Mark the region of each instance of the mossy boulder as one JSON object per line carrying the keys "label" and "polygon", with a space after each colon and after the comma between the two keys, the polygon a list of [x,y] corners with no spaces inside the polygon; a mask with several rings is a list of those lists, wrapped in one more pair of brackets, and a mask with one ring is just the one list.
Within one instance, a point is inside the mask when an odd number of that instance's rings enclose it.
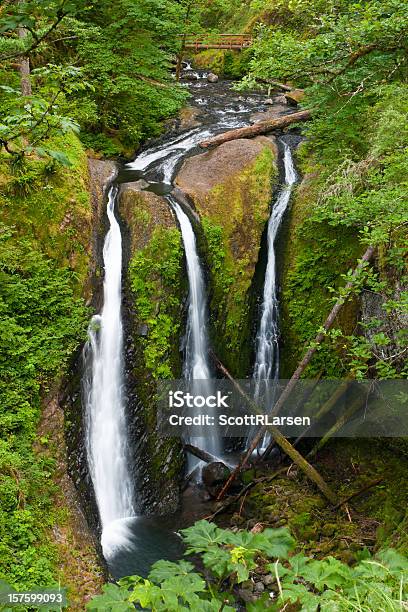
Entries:
{"label": "mossy boulder", "polygon": [[252,140],[242,139],[226,143],[209,152],[187,159],[184,163],[176,179],[176,184],[192,201],[202,221],[205,254],[210,270],[210,304],[213,326],[213,343],[219,356],[236,376],[244,376],[249,368],[251,349],[251,319],[250,315],[251,289],[263,231],[268,218],[274,183],[277,179],[277,148],[274,141],[263,136]]}
{"label": "mossy boulder", "polygon": [[181,236],[168,203],[163,197],[142,190],[143,182],[139,182],[122,185],[119,201],[120,214],[128,229],[129,264],[125,290],[125,317],[128,327],[127,367],[129,374],[129,387],[134,389],[135,393],[130,392],[130,410],[138,414],[139,428],[135,433],[139,438],[139,455],[144,457],[142,478],[149,481],[149,506],[152,512],[158,513],[175,511],[178,503],[178,483],[183,464],[180,441],[162,436],[157,428],[156,415],[156,403],[157,382],[162,379],[180,378],[182,365],[180,351],[181,336],[184,330],[183,321],[183,308],[186,292],[184,257]]}

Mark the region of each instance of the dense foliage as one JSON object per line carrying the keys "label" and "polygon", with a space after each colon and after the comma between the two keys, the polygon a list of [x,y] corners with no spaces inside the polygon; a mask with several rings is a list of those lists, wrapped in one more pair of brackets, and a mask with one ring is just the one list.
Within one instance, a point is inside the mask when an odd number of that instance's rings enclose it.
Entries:
{"label": "dense foliage", "polygon": [[299,554],[293,554],[295,542],[286,529],[266,529],[260,532],[239,531],[235,533],[221,529],[205,520],[201,520],[191,527],[180,532],[186,545],[186,555],[200,555],[200,569],[189,561],[183,560],[176,563],[162,560],[154,563],[147,579],[137,576],[122,578],[117,585],[109,584],[104,587],[104,593],[94,598],[86,607],[91,611],[133,610],[135,604],[155,612],[175,612],[179,610],[190,610],[206,612],[228,611],[232,612],[237,609],[235,604],[242,604],[242,589],[248,581],[267,576],[268,589],[252,602],[245,604],[245,609],[252,612],[268,609],[276,611],[282,610],[291,605],[304,612],[348,612],[353,609],[365,612],[382,609],[390,612],[400,610],[407,594],[406,578],[408,567],[408,561],[392,549],[383,550],[373,558],[366,552],[362,552],[360,561],[352,568],[332,557],[321,560],[311,559]]}
{"label": "dense foliage", "polygon": [[[151,0],[135,3],[129,0],[122,0],[113,6],[111,2],[84,3],[80,0],[51,0],[46,3],[33,0],[17,3],[7,3],[0,11],[0,58],[3,62],[0,72],[0,83],[8,95],[0,105],[0,140],[11,151],[29,150],[56,129],[81,126],[84,144],[111,155],[126,149],[132,151],[143,138],[157,134],[160,130],[162,120],[174,113],[186,98],[187,92],[172,81],[170,71],[171,54],[180,46],[178,35],[183,26],[185,7],[180,3],[170,0],[158,3]],[[28,58],[32,72],[28,78],[32,87],[32,95],[19,94],[19,76],[16,69],[23,58]],[[59,84],[55,87],[56,73]],[[75,86],[71,83],[75,75]]]}
{"label": "dense foliage", "polygon": [[[56,552],[48,545],[44,527],[51,528],[55,520],[55,510],[53,506],[52,461],[33,452],[32,445],[37,438],[36,429],[40,413],[41,399],[51,381],[62,374],[63,369],[82,336],[87,313],[81,301],[73,297],[72,272],[56,267],[52,260],[35,251],[28,241],[15,242],[12,228],[0,225],[0,317],[1,321],[0,348],[0,396],[1,400],[0,421],[0,497],[1,553],[2,565],[0,575],[21,588],[54,584],[53,562]],[[40,444],[47,444],[47,439],[39,439]]]}
{"label": "dense foliage", "polygon": [[357,288],[378,297],[380,312],[356,326],[355,305],[350,304],[343,319],[332,333],[332,348],[325,344],[306,374],[314,375],[321,370],[332,377],[350,372],[354,375],[390,377],[402,375],[407,342],[402,323],[406,312],[406,269],[403,258],[406,249],[405,230],[408,216],[407,167],[408,68],[407,61],[408,22],[405,5],[397,0],[366,1],[336,0],[322,3],[305,0],[275,0],[260,4],[253,0],[252,5],[262,11],[263,21],[258,27],[249,72],[242,85],[255,84],[258,78],[287,81],[306,90],[303,106],[312,109],[312,119],[303,130],[307,139],[300,149],[300,164],[306,180],[297,197],[296,210],[304,209],[297,221],[296,256],[285,279],[284,298],[288,328],[284,332],[300,347],[291,355],[292,365],[300,356],[304,343],[310,341],[331,306],[331,291],[342,284],[344,271],[353,265],[369,244],[377,246],[375,279],[371,276]]}

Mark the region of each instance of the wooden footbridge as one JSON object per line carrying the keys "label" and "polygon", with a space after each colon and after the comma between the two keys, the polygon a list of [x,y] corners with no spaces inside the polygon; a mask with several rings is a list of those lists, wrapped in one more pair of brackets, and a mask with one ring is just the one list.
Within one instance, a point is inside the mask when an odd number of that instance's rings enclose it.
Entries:
{"label": "wooden footbridge", "polygon": [[252,42],[252,36],[248,35],[226,34],[217,34],[215,35],[191,35],[183,36],[183,45],[185,49],[193,49],[196,51],[208,49],[222,49],[241,50],[251,46]]}

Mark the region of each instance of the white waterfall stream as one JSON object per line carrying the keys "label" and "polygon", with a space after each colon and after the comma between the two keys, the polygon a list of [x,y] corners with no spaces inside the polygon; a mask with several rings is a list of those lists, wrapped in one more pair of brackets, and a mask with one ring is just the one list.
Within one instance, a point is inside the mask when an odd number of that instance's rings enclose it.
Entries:
{"label": "white waterfall stream", "polygon": [[[184,368],[183,374],[185,379],[192,382],[193,394],[209,395],[211,391],[210,370],[208,358],[207,314],[206,289],[197,249],[195,235],[189,218],[173,197],[167,198],[177,217],[179,223],[186,256],[188,281],[189,285],[189,299],[186,336],[186,346]],[[189,442],[216,456],[220,456],[221,446],[215,427],[213,436],[191,438]],[[193,458],[190,461],[190,470],[197,464],[197,460]]]}
{"label": "white waterfall stream", "polygon": [[122,242],[121,231],[115,216],[114,210],[117,188],[112,187],[109,193],[107,211],[110,227],[106,235],[103,250],[104,272],[103,296],[104,300],[101,314],[93,317],[89,327],[89,340],[85,348],[88,371],[84,384],[86,415],[86,445],[89,469],[93,485],[102,527],[102,546],[105,557],[110,558],[116,549],[126,544],[126,524],[123,520],[134,516],[133,488],[128,465],[128,451],[123,389],[123,333],[121,313]]}
{"label": "white waterfall stream", "polygon": [[[270,405],[274,400],[267,391],[268,387],[268,381],[278,379],[279,375],[279,315],[278,308],[276,258],[275,242],[283,217],[289,203],[293,187],[297,180],[297,177],[289,144],[283,142],[284,152],[284,160],[285,182],[273,206],[267,229],[267,261],[263,291],[260,323],[256,339],[256,357],[253,375],[255,386],[255,398],[263,397]],[[263,445],[267,442],[264,440]]]}

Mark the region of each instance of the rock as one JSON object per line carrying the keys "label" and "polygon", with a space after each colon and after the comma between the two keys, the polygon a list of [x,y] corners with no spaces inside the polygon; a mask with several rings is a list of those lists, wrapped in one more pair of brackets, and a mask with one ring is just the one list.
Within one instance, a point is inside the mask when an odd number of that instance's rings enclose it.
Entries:
{"label": "rock", "polygon": [[137,327],[137,333],[139,336],[146,337],[148,334],[148,328],[147,324],[143,323]]}
{"label": "rock", "polygon": [[264,100],[264,104],[267,105],[272,105],[274,104],[274,100],[272,98],[268,98]]}
{"label": "rock", "polygon": [[132,253],[136,250],[144,248],[151,238],[155,227],[176,228],[177,226],[174,217],[165,198],[148,191],[143,191],[144,187],[148,185],[144,179],[130,183],[126,183],[122,185],[119,197],[119,210],[121,215],[126,222],[130,230]]}
{"label": "rock", "polygon": [[263,121],[272,120],[278,118],[284,114],[288,112],[287,106],[280,104],[274,104],[273,107],[266,111],[254,113],[250,117],[251,122],[256,123]]}
{"label": "rock", "polygon": [[265,590],[265,586],[263,582],[259,582],[255,583],[254,591],[257,593],[261,593]]}
{"label": "rock", "polygon": [[[125,366],[129,387],[128,395],[129,417],[129,435],[138,441],[138,451],[143,458],[138,473],[141,484],[141,495],[147,494],[144,503],[148,513],[158,515],[175,511],[179,503],[180,482],[179,476],[184,460],[180,440],[167,438],[160,433],[157,426],[155,400],[156,387],[152,374],[153,367],[146,355],[146,347],[155,349],[155,337],[150,332],[152,327],[150,321],[166,308],[166,314],[174,324],[181,320],[185,291],[185,271],[180,234],[172,211],[164,198],[149,191],[144,191],[145,181],[121,184],[118,200],[119,212],[128,229],[123,232],[126,250],[130,253],[130,263],[124,284],[125,296],[123,305],[128,339],[125,354]],[[159,269],[167,263],[169,244],[175,244],[179,241],[178,255],[174,262],[176,275],[173,284],[166,286]],[[169,338],[169,350],[174,351],[168,360],[177,359],[181,333],[174,331]],[[132,261],[138,256],[149,261],[149,266],[141,272],[132,268]],[[137,303],[141,294],[148,309],[146,315]],[[137,293],[131,286],[136,278],[141,288]],[[143,409],[140,405],[143,397]]]}
{"label": "rock", "polygon": [[286,95],[281,94],[274,96],[274,103],[278,105],[282,105],[286,107],[287,105],[287,100],[285,96]]}
{"label": "rock", "polygon": [[284,95],[285,98],[288,104],[292,106],[296,106],[303,100],[304,96],[305,95],[304,90],[299,89],[294,89]]}
{"label": "rock", "polygon": [[247,580],[243,582],[240,585],[242,589],[252,592],[254,588],[254,584],[252,580]]}
{"label": "rock", "polygon": [[257,599],[255,595],[248,591],[243,589],[238,589],[238,594],[243,601],[247,603],[254,603]]}
{"label": "rock", "polygon": [[[253,139],[243,139],[227,142],[209,151],[185,160],[176,178],[176,184],[192,201],[203,222],[203,228],[208,247],[207,259],[210,269],[210,283],[211,307],[215,324],[215,336],[223,340],[216,348],[218,355],[228,368],[238,375],[246,370],[249,365],[251,345],[249,293],[258,257],[262,234],[268,218],[274,179],[278,176],[276,163],[277,149],[273,139],[261,136]],[[225,290],[225,279],[235,288],[233,292]]]}
{"label": "rock", "polygon": [[205,465],[202,471],[202,480],[207,490],[212,497],[216,497],[231,474],[231,470],[224,463],[220,462],[212,462],[206,465]]}
{"label": "rock", "polygon": [[275,582],[275,578],[272,574],[268,574],[262,577],[262,581],[265,586],[268,586],[274,583]]}
{"label": "rock", "polygon": [[200,125],[200,122],[196,119],[198,115],[200,115],[201,111],[198,107],[188,106],[181,109],[179,113],[179,126],[178,126],[180,130],[186,130],[191,129]]}
{"label": "rock", "polygon": [[215,74],[211,72],[207,75],[207,81],[210,83],[214,83],[218,82],[219,78],[218,75]]}

